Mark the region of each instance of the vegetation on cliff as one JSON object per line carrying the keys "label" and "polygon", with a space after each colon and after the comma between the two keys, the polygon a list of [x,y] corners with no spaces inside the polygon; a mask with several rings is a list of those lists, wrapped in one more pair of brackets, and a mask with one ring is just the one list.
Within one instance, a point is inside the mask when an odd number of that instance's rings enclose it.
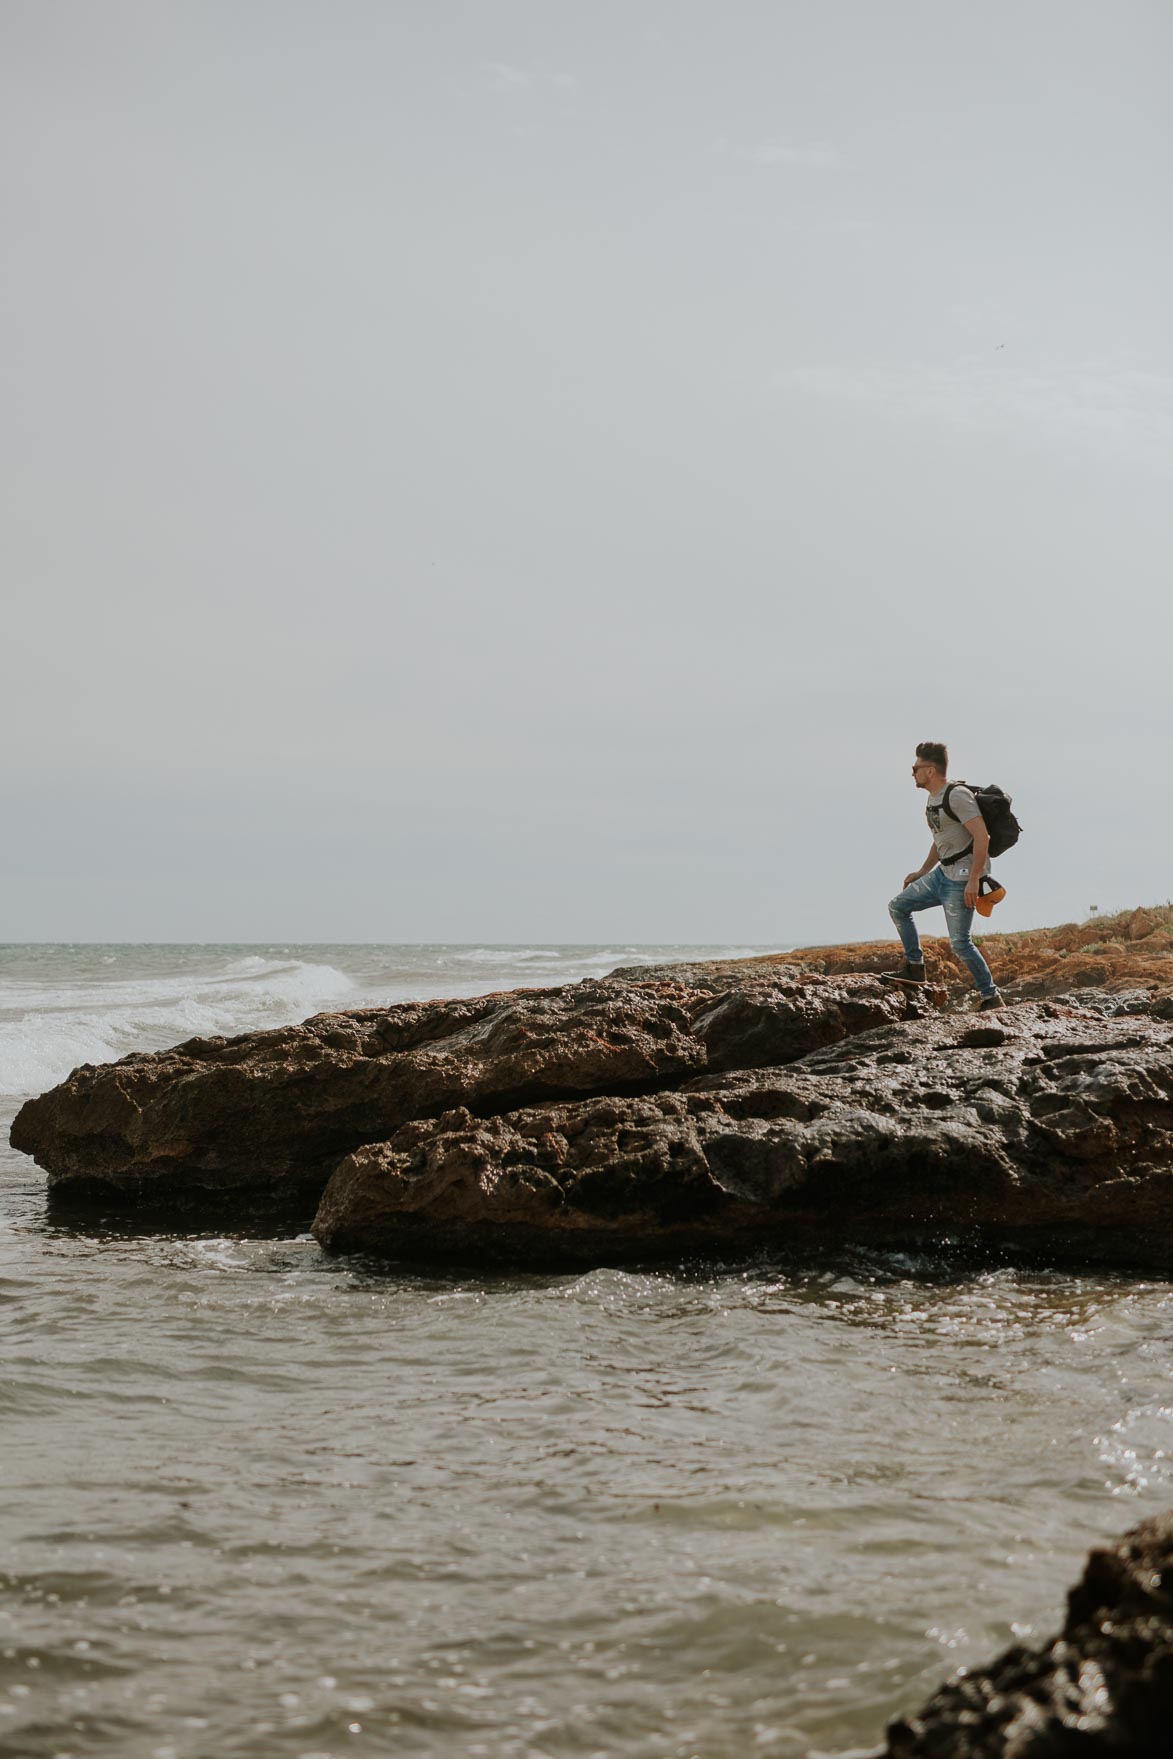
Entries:
{"label": "vegetation on cliff", "polygon": [[[1127,996],[1139,1012],[1146,997],[1157,1003],[1173,996],[1173,903],[1142,907],[1074,923],[1002,934],[993,931],[976,937],[1003,994],[1014,999],[1033,999],[1088,992],[1119,1000]],[[800,948],[756,959],[731,962],[722,969],[747,973],[759,966],[796,963],[809,971],[836,976],[880,972],[895,968],[901,956],[894,935],[886,940]],[[928,980],[945,987],[951,998],[972,991],[972,979],[951,955],[947,938],[924,935]]]}

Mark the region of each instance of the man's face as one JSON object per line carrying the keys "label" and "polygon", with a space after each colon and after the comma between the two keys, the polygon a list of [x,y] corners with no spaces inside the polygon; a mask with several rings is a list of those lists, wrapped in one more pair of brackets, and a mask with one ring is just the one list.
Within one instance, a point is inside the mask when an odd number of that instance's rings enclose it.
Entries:
{"label": "man's face", "polygon": [[918,757],[912,764],[912,774],[915,785],[919,788],[925,789],[931,793],[935,791],[937,779],[939,773],[936,766]]}

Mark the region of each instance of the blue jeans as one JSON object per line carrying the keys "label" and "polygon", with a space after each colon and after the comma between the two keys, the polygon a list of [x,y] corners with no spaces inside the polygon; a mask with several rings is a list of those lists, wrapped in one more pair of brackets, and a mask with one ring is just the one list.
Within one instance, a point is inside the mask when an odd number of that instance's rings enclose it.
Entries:
{"label": "blue jeans", "polygon": [[995,995],[996,987],[990,969],[971,937],[974,910],[964,904],[965,880],[951,880],[939,865],[906,887],[889,903],[889,911],[900,937],[906,960],[918,964],[924,959],[917,928],[912,918],[914,913],[939,905],[944,907],[951,949],[967,966],[982,997]]}

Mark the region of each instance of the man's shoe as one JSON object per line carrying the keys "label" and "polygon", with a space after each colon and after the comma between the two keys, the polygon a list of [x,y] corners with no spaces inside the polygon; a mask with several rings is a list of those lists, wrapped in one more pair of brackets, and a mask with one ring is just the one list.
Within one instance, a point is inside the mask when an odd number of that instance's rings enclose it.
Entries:
{"label": "man's shoe", "polygon": [[1004,1005],[1002,996],[996,990],[992,995],[982,998],[977,1011],[989,1011],[999,1009]]}
{"label": "man's shoe", "polygon": [[926,979],[924,961],[915,964],[905,961],[899,970],[880,974],[883,980],[924,984]]}

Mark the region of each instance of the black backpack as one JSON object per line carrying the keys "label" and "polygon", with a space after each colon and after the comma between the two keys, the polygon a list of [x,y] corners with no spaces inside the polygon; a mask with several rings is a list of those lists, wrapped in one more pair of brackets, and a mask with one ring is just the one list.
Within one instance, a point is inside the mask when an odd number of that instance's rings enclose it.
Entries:
{"label": "black backpack", "polygon": [[[961,822],[949,803],[951,793],[956,786],[963,785],[970,788],[989,833],[989,857],[997,857],[1013,846],[1019,839],[1021,828],[1011,808],[1011,798],[998,785],[974,786],[967,784],[947,784],[940,808],[957,823]],[[950,864],[971,853],[973,847],[972,841],[968,848],[957,855],[949,857]]]}

